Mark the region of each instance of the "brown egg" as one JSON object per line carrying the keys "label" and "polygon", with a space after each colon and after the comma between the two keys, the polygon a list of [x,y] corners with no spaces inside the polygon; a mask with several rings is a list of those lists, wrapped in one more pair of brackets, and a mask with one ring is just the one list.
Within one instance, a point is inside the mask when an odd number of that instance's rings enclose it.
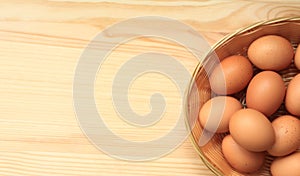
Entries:
{"label": "brown egg", "polygon": [[293,48],[290,42],[286,39],[280,36],[274,35],[268,35],[259,38],[252,42],[252,43],[249,47],[248,52],[248,56],[251,62],[257,67],[263,70],[271,70],[278,71],[286,68],[291,64],[294,54]]}
{"label": "brown egg", "polygon": [[229,122],[230,118],[234,112],[235,113],[238,110],[242,109],[242,105],[239,101],[232,97],[226,96],[219,96],[211,99],[204,104],[201,109],[199,115],[201,125],[207,130],[213,132],[221,133],[230,131],[229,130]]}
{"label": "brown egg", "polygon": [[221,61],[219,65],[215,68],[210,76],[210,81],[211,89],[216,93],[222,95],[237,93],[246,87],[253,75],[253,71],[252,66],[249,60],[246,58],[242,56],[237,55],[233,55],[228,57]]}
{"label": "brown egg", "polygon": [[237,170],[237,171],[245,173],[251,173],[256,171],[260,169],[264,163],[265,157],[265,152],[251,152],[245,149],[235,142],[231,135],[228,135],[223,139],[222,144],[222,152],[225,158],[231,166]]}
{"label": "brown egg", "polygon": [[280,157],[276,159],[272,162],[270,170],[271,170],[272,176],[300,176],[300,152],[297,152],[290,155],[284,157]]}
{"label": "brown egg", "polygon": [[255,109],[263,113],[267,116],[271,115],[279,108],[282,103],[284,99],[285,93],[286,88],[285,87],[284,82],[279,74],[275,72],[271,71],[263,71],[254,76],[252,80],[251,80],[247,89],[246,96],[246,103],[248,108],[249,108]]}
{"label": "brown egg", "polygon": [[298,74],[291,80],[287,88],[287,90],[285,102],[286,109],[292,114],[296,116],[300,116],[300,102],[299,104],[300,96],[300,74]]}
{"label": "brown egg", "polygon": [[275,134],[271,123],[264,114],[256,110],[252,109],[242,109],[233,114],[230,120],[229,125],[229,129],[232,136],[237,143],[246,149],[250,151],[258,152],[268,150],[274,144],[275,140]]}
{"label": "brown egg", "polygon": [[294,60],[295,65],[299,70],[300,68],[300,44],[299,44],[296,50]]}
{"label": "brown egg", "polygon": [[[279,117],[272,122],[272,125],[274,129],[275,133],[275,142],[273,146],[268,150],[268,153],[274,156],[284,156],[289,154],[297,150],[300,145],[300,120],[295,117],[289,115],[286,115]],[[300,167],[300,162],[299,165]]]}

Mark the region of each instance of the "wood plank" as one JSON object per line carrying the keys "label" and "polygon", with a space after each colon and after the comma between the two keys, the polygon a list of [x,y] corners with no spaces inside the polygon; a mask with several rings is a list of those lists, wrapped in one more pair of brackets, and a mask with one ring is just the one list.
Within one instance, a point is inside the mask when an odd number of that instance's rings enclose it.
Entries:
{"label": "wood plank", "polygon": [[[227,34],[258,21],[280,17],[300,14],[298,1],[243,1],[202,1],[190,0],[180,1],[176,0],[170,1],[159,0],[155,2],[148,0],[144,1],[130,0],[117,2],[110,0],[106,1],[60,0],[49,1],[29,0],[25,2],[20,0],[0,1],[0,141],[0,176],[32,176],[61,175],[68,176],[129,175],[161,175],[213,175],[202,162],[194,150],[188,139],[179,147],[171,153],[156,160],[145,162],[131,162],[114,159],[106,155],[91,144],[82,132],[79,126],[74,113],[72,91],[73,78],[78,59],[91,39],[108,26],[129,18],[150,15],[169,17],[188,24],[205,37],[209,43],[213,44]],[[132,85],[129,97],[131,105],[137,113],[144,114],[150,111],[149,104],[149,98],[153,91],[160,91],[166,96],[167,108],[165,115],[159,123],[149,128],[138,128],[125,123],[121,120],[113,109],[110,95],[112,80],[119,67],[125,62],[137,54],[149,51],[154,51],[169,54],[181,63],[192,73],[197,63],[197,59],[183,47],[168,41],[152,38],[140,38],[118,47],[107,59],[96,81],[96,102],[108,126],[117,134],[126,139],[134,141],[144,141],[156,139],[170,131],[176,122],[180,107],[181,98],[176,87],[169,79],[160,75],[150,74],[140,78]]]}

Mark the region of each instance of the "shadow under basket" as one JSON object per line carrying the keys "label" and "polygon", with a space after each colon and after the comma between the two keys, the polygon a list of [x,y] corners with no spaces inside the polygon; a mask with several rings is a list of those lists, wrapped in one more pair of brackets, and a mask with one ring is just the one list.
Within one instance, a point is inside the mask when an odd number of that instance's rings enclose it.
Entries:
{"label": "shadow under basket", "polygon": [[[283,18],[257,23],[227,36],[217,43],[198,65],[193,74],[192,80],[191,80],[187,94],[186,110],[187,116],[186,123],[191,132],[191,139],[196,150],[203,161],[211,171],[217,175],[234,175],[238,176],[243,175],[251,175],[270,176],[270,164],[275,159],[271,156],[267,155],[264,166],[258,171],[252,174],[239,173],[231,167],[225,159],[221,151],[221,147],[222,139],[228,134],[214,134],[212,138],[203,146],[199,142],[202,133],[208,134],[202,127],[198,118],[199,112],[204,103],[214,96],[214,95],[210,87],[208,76],[219,62],[223,59],[231,55],[242,55],[247,57],[247,50],[250,44],[256,39],[262,36],[272,34],[281,36],[289,40],[295,49],[300,42],[300,17],[293,17],[291,18]],[[279,72],[287,85],[294,76],[300,72],[293,63],[286,69]],[[245,95],[246,89],[232,96],[240,100],[240,101],[245,107]],[[287,113],[283,104],[276,113],[270,117],[271,120],[279,116]],[[260,71],[254,67],[254,74]],[[216,60],[215,58],[219,58],[221,60]]]}

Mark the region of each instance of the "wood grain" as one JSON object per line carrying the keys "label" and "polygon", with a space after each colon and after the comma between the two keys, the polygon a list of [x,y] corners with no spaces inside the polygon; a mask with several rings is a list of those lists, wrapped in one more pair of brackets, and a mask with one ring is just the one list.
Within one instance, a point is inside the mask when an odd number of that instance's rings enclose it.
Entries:
{"label": "wood grain", "polygon": [[[204,36],[211,45],[227,34],[258,21],[287,16],[300,16],[300,3],[296,1],[241,1],[202,1],[190,0],[180,1],[176,0],[170,1],[139,1],[135,0],[121,1],[71,0],[41,1],[37,0],[21,1],[0,1],[0,145],[0,176],[7,176],[76,175],[80,176],[117,175],[196,175],[213,175],[205,166],[194,150],[188,139],[179,147],[171,153],[156,160],[148,162],[128,162],[111,158],[94,147],[83,134],[77,122],[73,107],[72,88],[74,72],[78,59],[88,43],[95,35],[110,25],[132,17],[151,15],[169,17],[188,24]],[[103,109],[102,114],[107,125],[117,134],[129,140],[138,141],[152,140],[167,133],[175,125],[181,99],[176,87],[166,78],[159,75],[145,75],[132,84],[129,97],[132,108],[138,113],[143,114],[149,112],[149,98],[152,93],[158,91],[166,95],[167,107],[166,114],[159,123],[152,127],[143,129],[131,126],[121,121],[113,108],[110,95],[112,79],[120,64],[137,54],[148,51],[156,51],[171,55],[179,61],[192,73],[198,61],[181,46],[158,39],[140,38],[118,47],[107,59],[100,74],[96,80],[96,104]]]}

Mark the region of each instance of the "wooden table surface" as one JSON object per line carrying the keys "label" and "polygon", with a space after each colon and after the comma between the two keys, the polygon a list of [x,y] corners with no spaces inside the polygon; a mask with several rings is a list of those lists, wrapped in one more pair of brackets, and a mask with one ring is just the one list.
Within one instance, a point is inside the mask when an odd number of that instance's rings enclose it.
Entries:
{"label": "wooden table surface", "polygon": [[[77,121],[73,106],[73,81],[75,69],[80,56],[91,39],[108,26],[130,18],[149,15],[169,17],[189,25],[202,35],[212,45],[228,33],[262,20],[288,16],[300,16],[300,2],[296,0],[292,1],[236,1],[219,1],[175,0],[141,1],[135,0],[119,1],[107,0],[103,1],[89,0],[54,0],[50,1],[30,0],[26,1],[16,0],[0,0],[0,146],[0,176],[33,176],[56,175],[73,176],[120,175],[137,176],[144,175],[187,176],[214,175],[206,167],[193,149],[191,142],[187,140],[172,152],[155,160],[146,162],[134,162],[115,159],[105,154],[94,146],[83,133]],[[118,47],[109,55],[102,68],[101,73],[95,81],[95,94],[97,107],[101,107],[101,114],[108,127],[116,134],[127,140],[140,142],[152,140],[162,136],[172,129],[177,119],[179,111],[181,98],[175,85],[167,78],[158,74],[150,73],[140,77],[130,86],[129,97],[130,105],[137,114],[145,114],[150,111],[149,98],[153,92],[158,91],[165,95],[167,104],[165,114],[157,124],[148,128],[141,128],[129,125],[120,119],[113,107],[110,93],[113,78],[120,65],[137,54],[149,51],[154,51],[168,54],[177,59],[192,73],[198,61],[181,46],[159,39],[138,38]]]}

